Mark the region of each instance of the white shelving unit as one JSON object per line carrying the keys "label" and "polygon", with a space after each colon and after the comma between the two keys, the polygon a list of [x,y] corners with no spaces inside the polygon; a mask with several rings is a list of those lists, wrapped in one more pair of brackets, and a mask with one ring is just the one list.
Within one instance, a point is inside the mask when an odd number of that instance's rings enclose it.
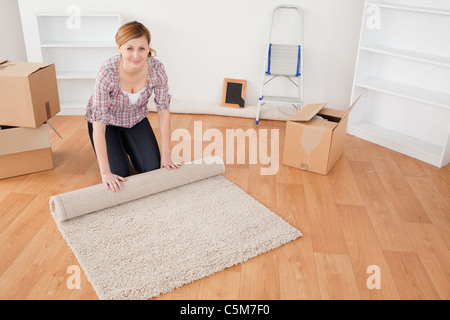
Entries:
{"label": "white shelving unit", "polygon": [[447,165],[450,160],[450,1],[434,0],[366,0],[352,94],[352,101],[361,94],[362,96],[350,115],[348,133],[439,167]]}
{"label": "white shelving unit", "polygon": [[75,23],[69,20],[75,18],[67,13],[43,12],[36,13],[40,51],[35,51],[35,56],[28,57],[29,61],[41,61],[55,64],[61,107],[61,114],[84,114],[86,106],[90,96],[93,92],[97,72],[102,63],[118,52],[114,37],[121,24],[121,14],[106,14],[84,13],[78,17]]}

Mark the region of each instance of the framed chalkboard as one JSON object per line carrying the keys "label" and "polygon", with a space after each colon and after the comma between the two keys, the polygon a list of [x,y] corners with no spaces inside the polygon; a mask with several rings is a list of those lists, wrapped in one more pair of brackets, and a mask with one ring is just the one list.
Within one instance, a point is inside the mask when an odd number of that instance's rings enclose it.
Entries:
{"label": "framed chalkboard", "polygon": [[244,108],[245,104],[246,80],[235,79],[231,79],[225,78],[224,81],[223,88],[222,103],[221,105],[225,107]]}

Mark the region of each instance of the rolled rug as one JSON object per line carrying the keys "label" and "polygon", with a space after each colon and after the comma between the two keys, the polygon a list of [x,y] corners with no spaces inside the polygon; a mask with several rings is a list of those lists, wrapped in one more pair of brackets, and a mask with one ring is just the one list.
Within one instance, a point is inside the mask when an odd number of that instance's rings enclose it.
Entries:
{"label": "rolled rug", "polygon": [[223,161],[220,157],[215,156],[202,159],[191,162],[185,163],[177,170],[170,170],[163,168],[127,177],[125,182],[122,182],[122,190],[115,192],[106,189],[104,185],[100,184],[52,196],[49,202],[51,213],[56,221],[60,222],[107,208],[154,194],[214,176],[224,174],[225,168]]}

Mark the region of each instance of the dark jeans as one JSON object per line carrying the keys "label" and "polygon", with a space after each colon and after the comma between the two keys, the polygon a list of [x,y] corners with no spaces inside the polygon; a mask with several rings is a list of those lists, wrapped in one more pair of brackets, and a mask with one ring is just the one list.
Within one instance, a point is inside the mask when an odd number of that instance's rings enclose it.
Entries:
{"label": "dark jeans", "polygon": [[[130,128],[126,128],[110,125],[106,125],[105,138],[106,140],[107,152],[111,173],[124,177],[130,176],[130,163],[128,159],[128,155],[134,167],[138,173],[146,172],[160,168],[160,153],[157,141],[148,119],[147,117],[134,126]],[[93,140],[93,125],[88,122],[88,129],[91,142],[95,153],[95,148]]]}

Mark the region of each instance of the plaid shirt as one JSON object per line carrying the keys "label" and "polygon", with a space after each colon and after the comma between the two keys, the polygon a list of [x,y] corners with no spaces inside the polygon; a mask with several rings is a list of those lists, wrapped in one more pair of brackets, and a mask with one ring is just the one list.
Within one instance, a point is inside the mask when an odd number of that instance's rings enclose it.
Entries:
{"label": "plaid shirt", "polygon": [[94,92],[89,100],[86,112],[85,119],[90,122],[96,121],[104,124],[130,128],[142,120],[147,116],[148,110],[147,103],[153,91],[155,95],[154,99],[157,110],[168,109],[170,104],[171,96],[168,92],[168,79],[163,64],[152,57],[148,57],[149,72],[146,87],[142,91],[136,104],[131,105],[127,94],[123,93],[120,87],[119,73],[120,55],[116,55],[105,62],[101,67],[98,73],[95,84]]}

